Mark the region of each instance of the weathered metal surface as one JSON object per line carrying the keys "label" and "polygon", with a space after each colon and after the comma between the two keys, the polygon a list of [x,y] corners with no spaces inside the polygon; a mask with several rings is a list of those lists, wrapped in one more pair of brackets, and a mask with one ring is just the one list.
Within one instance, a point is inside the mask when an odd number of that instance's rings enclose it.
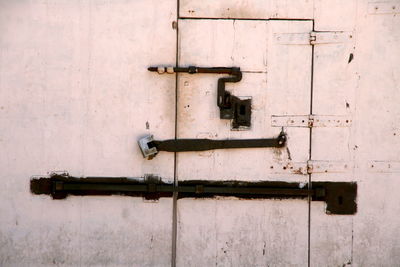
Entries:
{"label": "weathered metal surface", "polygon": [[326,201],[326,212],[329,214],[354,214],[357,210],[356,198],[357,194],[357,183],[335,182],[314,182],[310,185],[303,183],[299,183],[279,181],[261,181],[257,182],[235,181],[219,181],[189,180],[180,182],[179,184],[162,182],[160,178],[152,176],[148,176],[143,179],[120,177],[94,177],[80,178],[72,177],[67,174],[53,174],[48,178],[43,177],[32,179],[30,183],[31,192],[35,194],[45,194],[50,195],[55,199],[61,199],[65,198],[69,195],[111,195],[115,194],[131,196],[142,196],[146,199],[158,199],[161,197],[172,197],[173,193],[177,193],[178,199],[187,198],[212,198],[217,196],[230,197],[230,196],[247,199],[270,198],[286,199],[289,198],[309,198],[313,201]]}

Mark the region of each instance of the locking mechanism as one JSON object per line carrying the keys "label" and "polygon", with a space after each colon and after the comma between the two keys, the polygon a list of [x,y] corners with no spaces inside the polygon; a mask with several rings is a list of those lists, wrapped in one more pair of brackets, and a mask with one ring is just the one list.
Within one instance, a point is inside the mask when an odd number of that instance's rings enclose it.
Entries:
{"label": "locking mechanism", "polygon": [[282,147],[286,144],[287,137],[285,133],[281,132],[278,137],[265,139],[240,139],[236,140],[232,139],[222,140],[200,139],[175,139],[159,141],[158,140],[154,140],[152,135],[141,138],[138,142],[140,148],[144,157],[148,159],[152,159],[157,155],[159,151],[176,152],[201,151],[219,149],[246,148],[254,148],[275,147],[277,148]]}
{"label": "locking mechanism", "polygon": [[200,73],[217,74],[228,74],[229,76],[218,78],[217,95],[217,105],[220,110],[220,118],[225,119],[232,120],[232,129],[238,129],[249,128],[251,125],[251,99],[241,99],[238,97],[233,95],[228,91],[225,90],[225,83],[235,83],[241,81],[242,77],[242,73],[239,67],[233,67],[229,68],[225,67],[197,67],[193,66],[185,67],[164,67],[148,67],[149,71],[157,72],[160,74],[169,73],[169,74],[181,72],[192,74]]}
{"label": "locking mechanism", "polygon": [[44,194],[51,195],[53,199],[63,199],[70,195],[76,195],[80,196],[89,195],[124,195],[134,197],[142,197],[147,200],[155,200],[165,197],[172,197],[173,193],[177,193],[178,199],[185,198],[213,198],[217,196],[228,197],[235,197],[243,199],[291,199],[295,198],[304,199],[312,201],[324,201],[326,204],[326,214],[335,214],[350,215],[356,213],[357,209],[356,196],[357,198],[357,184],[353,182],[323,182],[299,183],[279,181],[261,181],[257,182],[239,181],[209,181],[205,180],[185,181],[179,181],[179,184],[163,182],[161,178],[151,175],[137,178],[119,177],[95,177],[79,178],[70,176],[66,173],[62,174],[51,174],[50,177],[40,177],[31,179],[30,184],[32,194]]}

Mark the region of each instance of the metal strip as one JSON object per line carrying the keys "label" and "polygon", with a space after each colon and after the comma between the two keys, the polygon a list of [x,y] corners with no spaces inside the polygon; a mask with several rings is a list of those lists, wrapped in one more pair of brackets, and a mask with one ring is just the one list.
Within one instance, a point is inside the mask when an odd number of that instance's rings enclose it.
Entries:
{"label": "metal strip", "polygon": [[352,120],[351,116],[347,115],[271,115],[271,126],[274,127],[350,127],[352,124]]}
{"label": "metal strip", "polygon": [[354,214],[357,210],[356,198],[357,192],[357,184],[352,182],[312,182],[311,185],[304,183],[273,181],[252,182],[244,181],[208,181],[204,180],[188,181],[183,181],[178,184],[166,183],[155,177],[150,176],[145,179],[141,178],[136,179],[120,177],[106,177],[102,178],[96,177],[80,178],[72,177],[67,174],[62,175],[54,174],[49,177],[32,178],[30,184],[32,193],[37,194],[45,194],[50,195],[55,199],[61,199],[65,198],[69,195],[115,195],[140,196],[146,199],[156,200],[162,197],[171,197],[177,193],[177,199],[186,198],[212,198],[216,196],[230,196],[247,199],[284,199],[293,198],[310,199],[314,201],[325,201],[327,205],[326,212],[330,214]]}
{"label": "metal strip", "polygon": [[368,13],[371,14],[396,14],[400,13],[400,2],[398,1],[386,1],[384,2],[372,2],[368,3]]}
{"label": "metal strip", "polygon": [[375,161],[370,161],[368,164],[368,168],[369,172],[380,173],[399,173],[400,171],[400,161],[381,161],[373,160]]}

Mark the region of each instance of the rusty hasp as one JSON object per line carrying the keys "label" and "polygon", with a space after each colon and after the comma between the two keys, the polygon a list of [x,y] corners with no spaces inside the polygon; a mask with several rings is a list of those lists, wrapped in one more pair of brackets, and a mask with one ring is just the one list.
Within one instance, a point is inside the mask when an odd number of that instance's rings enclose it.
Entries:
{"label": "rusty hasp", "polygon": [[157,72],[160,74],[169,73],[169,74],[182,72],[192,74],[200,73],[215,74],[228,74],[229,76],[219,78],[217,88],[217,105],[220,109],[220,118],[232,120],[232,129],[247,128],[251,127],[251,99],[241,99],[238,97],[233,95],[225,89],[226,83],[235,83],[241,81],[242,77],[242,73],[239,67],[198,67],[194,66],[184,67],[168,67],[160,66],[158,67],[149,67],[148,70],[153,72]]}
{"label": "rusty hasp", "polygon": [[248,148],[283,147],[286,143],[287,137],[285,133],[281,132],[278,137],[265,139],[232,139],[222,140],[200,139],[173,139],[160,141],[154,140],[152,135],[141,138],[138,142],[140,148],[144,157],[150,159],[154,158],[158,153],[159,151],[176,152],[201,151],[219,149]]}
{"label": "rusty hasp", "polygon": [[149,200],[156,200],[162,197],[172,197],[173,193],[177,193],[178,199],[187,198],[215,198],[216,196],[225,197],[235,197],[243,199],[309,199],[312,201],[322,201],[326,202],[326,214],[355,214],[357,210],[356,198],[357,194],[357,184],[352,182],[312,182],[310,187],[307,183],[286,182],[278,181],[261,181],[257,182],[237,181],[213,181],[201,180],[183,181],[176,185],[172,183],[163,182],[159,177],[151,175],[137,178],[117,177],[95,177],[79,178],[70,176],[66,174],[52,174],[48,177],[33,178],[30,182],[31,192],[34,194],[42,194],[51,195],[53,199],[63,199],[70,195],[76,195],[80,196],[89,195],[124,195],[134,197],[142,197]]}

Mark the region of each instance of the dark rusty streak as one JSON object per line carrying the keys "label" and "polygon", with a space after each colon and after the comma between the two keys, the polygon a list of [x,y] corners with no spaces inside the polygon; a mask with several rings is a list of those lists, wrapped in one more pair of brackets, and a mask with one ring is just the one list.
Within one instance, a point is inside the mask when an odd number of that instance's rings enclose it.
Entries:
{"label": "dark rusty streak", "polygon": [[353,53],[350,53],[348,61],[348,65],[354,58],[354,57]]}
{"label": "dark rusty streak", "polygon": [[288,145],[286,148],[288,156],[288,159],[291,160],[292,160],[290,151],[288,147]]}

